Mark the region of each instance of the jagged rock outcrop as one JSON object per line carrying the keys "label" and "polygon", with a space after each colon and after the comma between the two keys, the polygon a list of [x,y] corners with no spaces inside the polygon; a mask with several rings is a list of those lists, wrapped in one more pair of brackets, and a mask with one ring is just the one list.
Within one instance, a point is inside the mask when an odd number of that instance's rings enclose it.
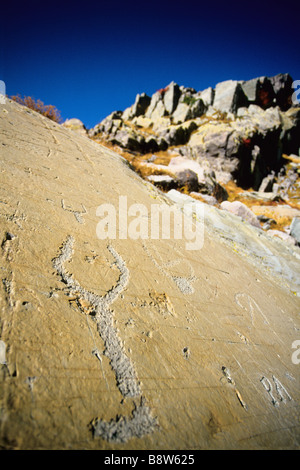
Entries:
{"label": "jagged rock outcrop", "polygon": [[216,85],[214,98],[213,105],[214,108],[222,112],[236,113],[239,107],[243,107],[247,105],[247,98],[243,91],[241,84],[237,81],[231,80],[221,82]]}
{"label": "jagged rock outcrop", "polygon": [[192,88],[187,88],[172,82],[166,87],[156,92],[150,97],[145,94],[137,95],[134,105],[122,112],[114,112],[88,133],[93,138],[102,137],[126,150],[143,154],[165,150],[176,145],[180,154],[195,159],[201,164],[208,161],[217,178],[221,177],[221,181],[234,179],[240,187],[251,187],[258,190],[264,178],[272,172],[278,173],[282,165],[282,154],[298,153],[300,146],[300,108],[292,106],[292,79],[289,74],[279,74],[273,77],[260,77],[245,81],[228,80],[199,92]]}

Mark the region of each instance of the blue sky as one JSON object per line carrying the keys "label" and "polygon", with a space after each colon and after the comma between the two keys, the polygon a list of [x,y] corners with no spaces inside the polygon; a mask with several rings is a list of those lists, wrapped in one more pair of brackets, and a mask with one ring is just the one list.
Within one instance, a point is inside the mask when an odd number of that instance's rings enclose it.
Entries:
{"label": "blue sky", "polygon": [[294,80],[300,79],[299,13],[300,8],[296,1],[282,3],[257,1],[245,2],[187,0],[178,2],[152,0],[136,2],[130,0],[88,1],[17,1],[11,0],[0,7],[1,22],[0,79],[5,81],[7,94],[29,95],[56,106],[64,119],[75,117],[81,119],[88,128],[93,127],[114,110],[123,110],[134,102],[137,93],[145,92],[150,96],[158,89],[166,86],[173,80],[180,85],[189,86],[201,90],[227,79],[245,80],[264,75],[269,76],[289,72]]}

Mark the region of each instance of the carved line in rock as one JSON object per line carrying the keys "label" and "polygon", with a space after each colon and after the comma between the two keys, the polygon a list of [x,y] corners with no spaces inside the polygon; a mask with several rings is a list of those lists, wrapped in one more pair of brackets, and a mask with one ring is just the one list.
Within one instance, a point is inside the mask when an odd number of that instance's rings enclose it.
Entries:
{"label": "carved line in rock", "polygon": [[[146,244],[143,244],[143,248],[146,253],[153,263],[159,270],[163,275],[172,280],[183,294],[194,294],[194,288],[191,284],[198,279],[194,276],[194,272],[192,266],[188,263],[190,269],[190,273],[191,273],[189,277],[177,276],[172,275],[169,271],[172,266],[179,264],[182,260],[179,258],[175,260],[170,263],[163,263],[161,256],[156,252],[156,257],[153,256],[150,251]],[[157,258],[161,258],[159,263],[156,258]],[[178,251],[175,248],[174,251]]]}
{"label": "carved line in rock", "polygon": [[272,378],[275,386],[275,390],[278,396],[279,402],[274,396],[273,388],[271,382],[267,377],[263,376],[260,380],[263,386],[270,396],[272,404],[276,407],[279,407],[280,402],[286,403],[286,401],[285,394],[287,398],[291,402],[292,398],[286,389],[280,381],[273,375],[272,374]]}
{"label": "carved line in rock", "polygon": [[65,202],[63,198],[61,201],[62,209],[69,212],[73,213],[78,223],[83,224],[84,222],[84,221],[81,216],[84,214],[87,214],[87,211],[84,205],[81,202],[82,210],[83,211],[77,211],[65,205]]}
{"label": "carved line in rock", "polygon": [[112,246],[108,246],[107,248],[114,258],[116,265],[120,272],[120,276],[116,284],[103,296],[98,295],[89,291],[81,286],[65,268],[64,264],[71,259],[73,251],[74,238],[70,235],[62,246],[59,256],[52,260],[53,265],[61,279],[67,286],[69,292],[90,303],[93,309],[94,316],[99,334],[105,345],[105,354],[110,360],[110,364],[115,374],[118,387],[124,398],[131,397],[131,398],[140,397],[140,402],[138,405],[134,404],[135,407],[130,418],[121,416],[109,422],[99,419],[94,420],[93,426],[94,436],[99,436],[109,441],[118,442],[124,442],[133,437],[141,437],[154,431],[157,425],[157,419],[152,417],[150,408],[145,403],[145,399],[141,394],[140,385],[134,367],[124,351],[116,329],[113,325],[113,313],[109,307],[124,289],[128,282],[129,278],[129,271],[125,263],[121,257]]}
{"label": "carved line in rock", "polygon": [[247,405],[243,399],[241,394],[237,388],[236,388],[234,379],[231,376],[231,374],[228,368],[224,366],[222,368],[223,373],[226,378],[228,383],[232,385],[234,389],[234,391],[241,405],[246,411],[248,410],[248,406]]}
{"label": "carved line in rock", "polygon": [[[267,318],[264,314],[263,312],[256,302],[249,294],[243,293],[238,292],[237,294],[236,292],[234,299],[236,304],[242,309],[249,313],[251,322],[251,325],[254,325],[255,315],[254,313],[255,311],[260,314],[263,319],[263,322],[267,325],[269,325],[269,322]],[[247,306],[243,305],[243,300],[246,305]]]}

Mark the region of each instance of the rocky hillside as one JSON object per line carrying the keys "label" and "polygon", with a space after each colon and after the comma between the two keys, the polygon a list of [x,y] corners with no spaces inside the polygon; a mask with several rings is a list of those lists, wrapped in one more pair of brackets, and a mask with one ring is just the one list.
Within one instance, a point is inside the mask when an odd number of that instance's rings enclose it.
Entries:
{"label": "rocky hillside", "polygon": [[[109,149],[8,99],[0,108],[0,236],[1,275],[0,290],[0,449],[146,450],[247,449],[299,449],[299,310],[300,306],[299,247],[271,238],[244,213],[245,221],[230,212],[202,202],[174,189],[165,194],[133,172],[125,159]],[[160,205],[186,220],[203,243],[191,252],[187,250],[185,237],[137,237],[136,202],[143,211],[139,223],[152,225],[152,209]],[[110,229],[108,238],[99,236],[99,225]],[[112,227],[103,214],[109,208],[114,217]],[[124,199],[127,203],[128,225],[124,220]]]}
{"label": "rocky hillside", "polygon": [[[252,210],[262,228],[269,233],[295,243],[300,243],[298,219],[300,215],[300,106],[292,106],[293,80],[289,74],[280,74],[273,77],[261,77],[246,81],[227,81],[219,83],[214,88],[198,91],[173,83],[149,96],[144,93],[137,95],[135,103],[124,111],[115,111],[88,132],[79,120],[71,120],[64,124],[79,132],[84,133],[94,140],[111,146],[125,157],[138,173],[164,191],[178,189],[201,201],[223,208],[234,210],[237,205],[222,204],[223,201],[233,202],[237,201]],[[289,236],[294,236],[294,242]]]}

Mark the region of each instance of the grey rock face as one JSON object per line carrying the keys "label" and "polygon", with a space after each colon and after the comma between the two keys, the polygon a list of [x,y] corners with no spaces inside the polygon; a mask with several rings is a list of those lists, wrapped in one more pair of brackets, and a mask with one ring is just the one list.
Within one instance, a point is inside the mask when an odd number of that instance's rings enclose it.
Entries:
{"label": "grey rock face", "polygon": [[270,78],[270,81],[273,87],[276,103],[283,111],[287,110],[291,106],[292,102],[291,103],[291,98],[293,91],[292,85],[293,81],[292,77],[286,73],[284,74],[279,74],[275,76]]}
{"label": "grey rock face", "polygon": [[192,120],[189,125],[183,125],[171,126],[168,128],[162,131],[160,135],[166,141],[169,146],[176,145],[183,145],[187,143],[192,132],[198,127],[196,125]]}
{"label": "grey rock face", "polygon": [[275,181],[275,176],[276,175],[273,174],[269,175],[263,179],[261,184],[259,188],[259,192],[272,192],[273,188],[273,185]]}
{"label": "grey rock face", "polygon": [[212,105],[214,100],[215,90],[211,87],[210,87],[206,89],[202,91],[201,90],[200,96],[205,105],[208,106]]}
{"label": "grey rock face", "polygon": [[151,98],[147,95],[144,93],[143,92],[140,96],[139,93],[136,97],[136,99],[132,109],[132,117],[137,116],[143,115],[150,104],[151,100]]}
{"label": "grey rock face", "polygon": [[181,93],[179,86],[175,83],[171,82],[169,86],[168,86],[163,98],[164,104],[166,110],[169,115],[173,113],[177,106]]}
{"label": "grey rock face", "polygon": [[184,100],[178,103],[176,110],[172,113],[172,120],[173,124],[180,124],[186,121],[202,116],[205,112],[207,108],[201,98],[195,98],[191,97],[191,104],[188,104],[188,100]]}
{"label": "grey rock face", "polygon": [[246,97],[247,97],[248,103],[255,104],[257,104],[258,93],[259,85],[260,78],[255,78],[250,80],[242,82],[241,86]]}
{"label": "grey rock face", "polygon": [[190,107],[186,103],[182,102],[180,103],[179,103],[176,109],[173,114],[172,119],[173,117],[173,122],[176,126],[176,124],[180,124],[188,120],[189,115],[190,111]]}
{"label": "grey rock face", "polygon": [[[143,153],[154,152],[173,146],[181,146],[181,155],[188,155],[198,161],[205,159],[216,173],[226,175],[226,179],[233,179],[243,188],[251,187],[257,191],[265,178],[273,171],[276,175],[283,165],[282,154],[300,153],[300,108],[290,107],[289,101],[292,90],[291,77],[287,74],[280,74],[270,78],[264,76],[245,81],[229,80],[218,83],[214,89],[210,87],[198,93],[195,89],[179,86],[174,82],[156,92],[150,97],[143,93],[137,96],[134,104],[123,112],[114,112],[89,132],[91,136],[101,132],[111,141],[129,150]],[[269,191],[270,182],[264,181],[265,191]]]}
{"label": "grey rock face", "polygon": [[266,109],[272,106],[278,106],[281,110],[285,111],[291,106],[292,84],[293,80],[289,74],[279,74],[273,77],[258,77],[241,83],[242,88],[248,100],[249,104],[255,104],[265,109]]}
{"label": "grey rock face", "polygon": [[213,104],[214,108],[223,112],[230,112],[235,113],[239,107],[246,106],[247,104],[247,99],[239,82],[231,80],[228,80],[217,84],[215,90],[215,94]]}
{"label": "grey rock face", "polygon": [[187,169],[177,173],[176,177],[176,181],[179,188],[183,187],[187,188],[189,192],[194,191],[198,192],[198,178],[197,174],[193,171],[189,169]]}

